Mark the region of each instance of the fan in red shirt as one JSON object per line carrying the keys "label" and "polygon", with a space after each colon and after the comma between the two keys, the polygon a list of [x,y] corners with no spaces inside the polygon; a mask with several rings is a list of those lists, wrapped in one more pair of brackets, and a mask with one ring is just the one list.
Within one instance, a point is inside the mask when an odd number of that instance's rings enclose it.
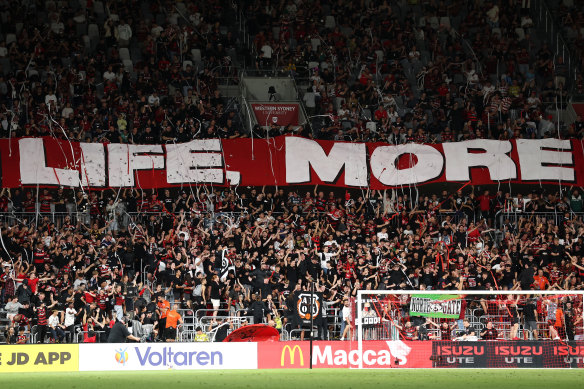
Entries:
{"label": "fan in red shirt", "polygon": [[41,281],[46,281],[50,279],[50,278],[43,279],[39,279],[36,275],[36,271],[34,269],[25,279],[27,280],[29,287],[30,288],[32,293],[35,294],[37,290],[37,286],[40,280]]}
{"label": "fan in red shirt", "polygon": [[32,196],[32,192],[27,192],[26,194],[26,198],[23,202],[23,207],[25,212],[30,213],[34,213],[36,210],[36,204],[35,200]]}
{"label": "fan in red shirt", "polygon": [[17,338],[17,344],[25,344],[28,342],[28,338],[25,333],[25,329],[24,327],[20,327],[19,332],[19,334]]}
{"label": "fan in red shirt", "polygon": [[481,212],[481,216],[486,218],[490,218],[491,216],[490,211],[491,213],[491,202],[493,199],[495,197],[490,195],[488,190],[485,190],[483,194],[479,196],[478,197],[477,199],[479,203],[479,208]]}
{"label": "fan in red shirt", "polygon": [[[456,325],[455,321],[449,324],[446,320],[440,324],[435,323],[435,322],[428,318],[426,322],[426,323],[438,328],[439,334],[440,334],[439,339],[442,340],[451,340],[452,331]],[[429,335],[431,339],[438,339],[438,336]]]}
{"label": "fan in red shirt", "polygon": [[498,336],[498,332],[496,328],[495,329],[492,322],[488,322],[486,327],[481,333],[481,338],[484,340],[496,340]]}
{"label": "fan in red shirt", "polygon": [[478,228],[478,226],[474,226],[474,223],[470,223],[467,232],[467,237],[469,244],[472,243],[477,242],[480,237],[480,232]]}
{"label": "fan in red shirt", "polygon": [[91,291],[90,290],[86,290],[85,292],[84,290],[84,295],[83,297],[85,301],[85,303],[89,305],[90,304],[97,300],[97,295]]}
{"label": "fan in red shirt", "polygon": [[37,333],[39,334],[39,338],[36,342],[43,344],[47,331],[48,318],[47,314],[47,310],[44,302],[41,302],[40,307],[36,309],[37,321]]}
{"label": "fan in red shirt", "polygon": [[33,253],[33,262],[37,272],[39,272],[43,271],[45,262],[48,258],[48,256],[44,249],[43,245],[42,243],[38,243],[37,247]]}
{"label": "fan in red shirt", "polygon": [[16,314],[13,319],[12,322],[14,327],[19,327],[24,328],[29,326],[30,325],[30,321],[29,320],[25,315],[21,314]]}
{"label": "fan in red shirt", "polygon": [[107,307],[106,305],[108,300],[108,296],[105,294],[105,290],[104,289],[100,289],[99,293],[96,300],[97,300],[97,304],[100,309],[100,310],[105,311]]}
{"label": "fan in red shirt", "polygon": [[336,229],[338,225],[339,221],[343,214],[343,211],[339,209],[334,205],[332,205],[328,213],[327,212],[327,217],[330,225],[334,228]]}
{"label": "fan in red shirt", "polygon": [[388,117],[387,111],[382,107],[384,106],[380,106],[375,112],[374,114],[376,122],[377,121],[382,121],[383,119],[387,119]]}
{"label": "fan in red shirt", "polygon": [[404,340],[416,340],[418,339],[417,335],[417,331],[416,327],[412,325],[412,324],[409,320],[404,324],[406,325],[402,326],[395,324],[395,325],[402,333]]}
{"label": "fan in red shirt", "polygon": [[51,208],[50,206],[52,202],[53,198],[52,197],[47,189],[44,189],[42,194],[39,199],[40,203],[40,212],[43,213],[49,213],[51,212]]}
{"label": "fan in red shirt", "polygon": [[345,279],[353,279],[355,276],[355,265],[354,260],[352,256],[348,256],[346,264],[343,264],[342,271],[343,271],[345,275]]}

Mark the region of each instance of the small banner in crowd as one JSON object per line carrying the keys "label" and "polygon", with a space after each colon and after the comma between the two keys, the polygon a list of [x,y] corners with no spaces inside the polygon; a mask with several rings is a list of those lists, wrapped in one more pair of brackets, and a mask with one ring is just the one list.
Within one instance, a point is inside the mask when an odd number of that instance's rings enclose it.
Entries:
{"label": "small banner in crowd", "polygon": [[268,103],[264,104],[251,104],[259,125],[262,126],[269,126],[274,123],[280,126],[293,125],[298,125],[298,104]]}
{"label": "small banner in crowd", "polygon": [[444,318],[459,319],[462,307],[461,295],[448,295],[424,294],[424,295],[411,296],[410,307],[410,316],[419,316],[439,318]]}
{"label": "small banner in crowd", "polygon": [[225,247],[219,254],[219,252],[216,254],[221,256],[221,271],[220,278],[223,283],[226,279],[230,270],[235,276],[235,267],[233,263],[229,257],[229,250]]}
{"label": "small banner in crowd", "polygon": [[[322,305],[322,293],[318,292],[314,292],[312,295],[310,292],[296,292],[294,301],[296,301],[296,307],[298,318],[298,323],[305,325],[310,325],[311,319],[316,320],[320,318],[321,309]],[[311,295],[312,297],[312,307],[311,304]]]}

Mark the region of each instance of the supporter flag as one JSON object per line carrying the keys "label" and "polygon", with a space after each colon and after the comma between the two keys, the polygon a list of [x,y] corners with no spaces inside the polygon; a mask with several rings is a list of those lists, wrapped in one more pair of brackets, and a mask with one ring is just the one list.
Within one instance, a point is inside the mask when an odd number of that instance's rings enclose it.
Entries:
{"label": "supporter flag", "polygon": [[296,301],[296,310],[298,317],[298,322],[306,325],[310,325],[312,319],[316,321],[320,316],[322,304],[322,293],[318,292],[314,292],[312,302],[312,308],[310,303],[311,301],[311,292],[296,292],[294,301]]}
{"label": "supporter flag", "polygon": [[266,341],[275,342],[279,341],[280,337],[278,330],[265,324],[255,324],[251,325],[248,325],[235,330],[228,335],[222,342],[264,342]]}
{"label": "supporter flag", "polygon": [[410,316],[419,316],[439,318],[445,318],[458,319],[460,315],[462,307],[462,302],[461,295],[445,295],[427,294],[412,296],[410,303]]}
{"label": "supporter flag", "polygon": [[221,251],[222,262],[221,260],[221,271],[220,278],[223,283],[225,281],[227,277],[229,272],[232,271],[235,276],[235,267],[233,263],[230,259],[228,255],[228,250],[229,249],[225,248]]}

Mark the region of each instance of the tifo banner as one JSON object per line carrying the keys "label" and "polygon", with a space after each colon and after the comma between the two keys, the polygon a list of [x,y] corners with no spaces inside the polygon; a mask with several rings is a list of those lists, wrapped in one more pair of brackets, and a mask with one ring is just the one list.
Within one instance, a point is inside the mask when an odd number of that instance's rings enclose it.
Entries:
{"label": "tifo banner", "polygon": [[313,321],[320,317],[321,310],[322,304],[322,293],[318,292],[311,293],[309,292],[296,292],[294,296],[294,301],[296,301],[296,310],[298,317],[297,316],[298,323],[301,323],[305,325],[310,325],[311,321]]}
{"label": "tifo banner", "polygon": [[536,341],[499,341],[465,342],[434,341],[432,351],[432,361],[433,367],[495,368],[565,368],[584,367],[584,342]]}
{"label": "tifo banner", "polygon": [[153,370],[180,369],[188,370],[195,369],[257,369],[257,343],[169,343],[163,344],[157,343],[123,344],[79,344],[79,371],[86,371]]}
{"label": "tifo banner", "polygon": [[267,103],[263,104],[251,104],[253,110],[259,125],[262,126],[269,126],[274,123],[280,126],[294,125],[298,125],[298,111],[299,107],[298,104],[272,103]]}
{"label": "tifo banner", "polygon": [[[431,342],[378,341],[363,341],[363,351],[362,356],[357,348],[357,342],[317,341],[313,343],[313,353],[312,362],[314,368],[343,368],[358,367],[361,359],[365,368],[427,368],[432,367],[431,355],[432,347]],[[258,368],[307,368],[310,363],[310,341],[298,341],[296,342],[270,342],[258,343]]]}
{"label": "tifo banner", "polygon": [[461,295],[441,295],[430,294],[426,295],[411,296],[410,307],[410,316],[419,316],[439,318],[451,318],[458,319],[460,315],[462,306],[462,300],[460,299]]}
{"label": "tifo banner", "polygon": [[48,345],[40,345],[6,345],[0,346],[0,373],[11,372],[69,372],[78,371],[79,361],[78,345],[60,345],[56,344]]}
{"label": "tifo banner", "polygon": [[579,140],[542,139],[538,140],[521,139],[508,141],[476,140],[431,145],[414,143],[396,146],[383,143],[352,143],[314,140],[291,136],[266,139],[214,139],[194,140],[183,144],[144,145],[81,143],[51,138],[24,138],[0,139],[0,148],[2,172],[2,187],[43,186],[90,187],[95,190],[113,187],[136,187],[144,189],[201,184],[249,186],[319,184],[347,187],[380,189],[443,182],[481,185],[503,183],[539,183],[584,186],[584,160],[582,144]]}

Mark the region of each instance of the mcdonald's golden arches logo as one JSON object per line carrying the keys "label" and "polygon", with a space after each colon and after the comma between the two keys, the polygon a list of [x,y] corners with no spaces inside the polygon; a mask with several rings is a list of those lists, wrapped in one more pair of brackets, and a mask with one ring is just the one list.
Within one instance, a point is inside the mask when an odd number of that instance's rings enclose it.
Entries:
{"label": "mcdonald's golden arches logo", "polygon": [[300,346],[295,344],[292,348],[290,345],[286,345],[282,350],[281,357],[281,364],[282,368],[284,366],[286,351],[288,351],[289,361],[290,359],[290,365],[294,365],[295,363],[295,357],[296,351],[298,351],[300,366],[304,366],[304,363],[303,352]]}

